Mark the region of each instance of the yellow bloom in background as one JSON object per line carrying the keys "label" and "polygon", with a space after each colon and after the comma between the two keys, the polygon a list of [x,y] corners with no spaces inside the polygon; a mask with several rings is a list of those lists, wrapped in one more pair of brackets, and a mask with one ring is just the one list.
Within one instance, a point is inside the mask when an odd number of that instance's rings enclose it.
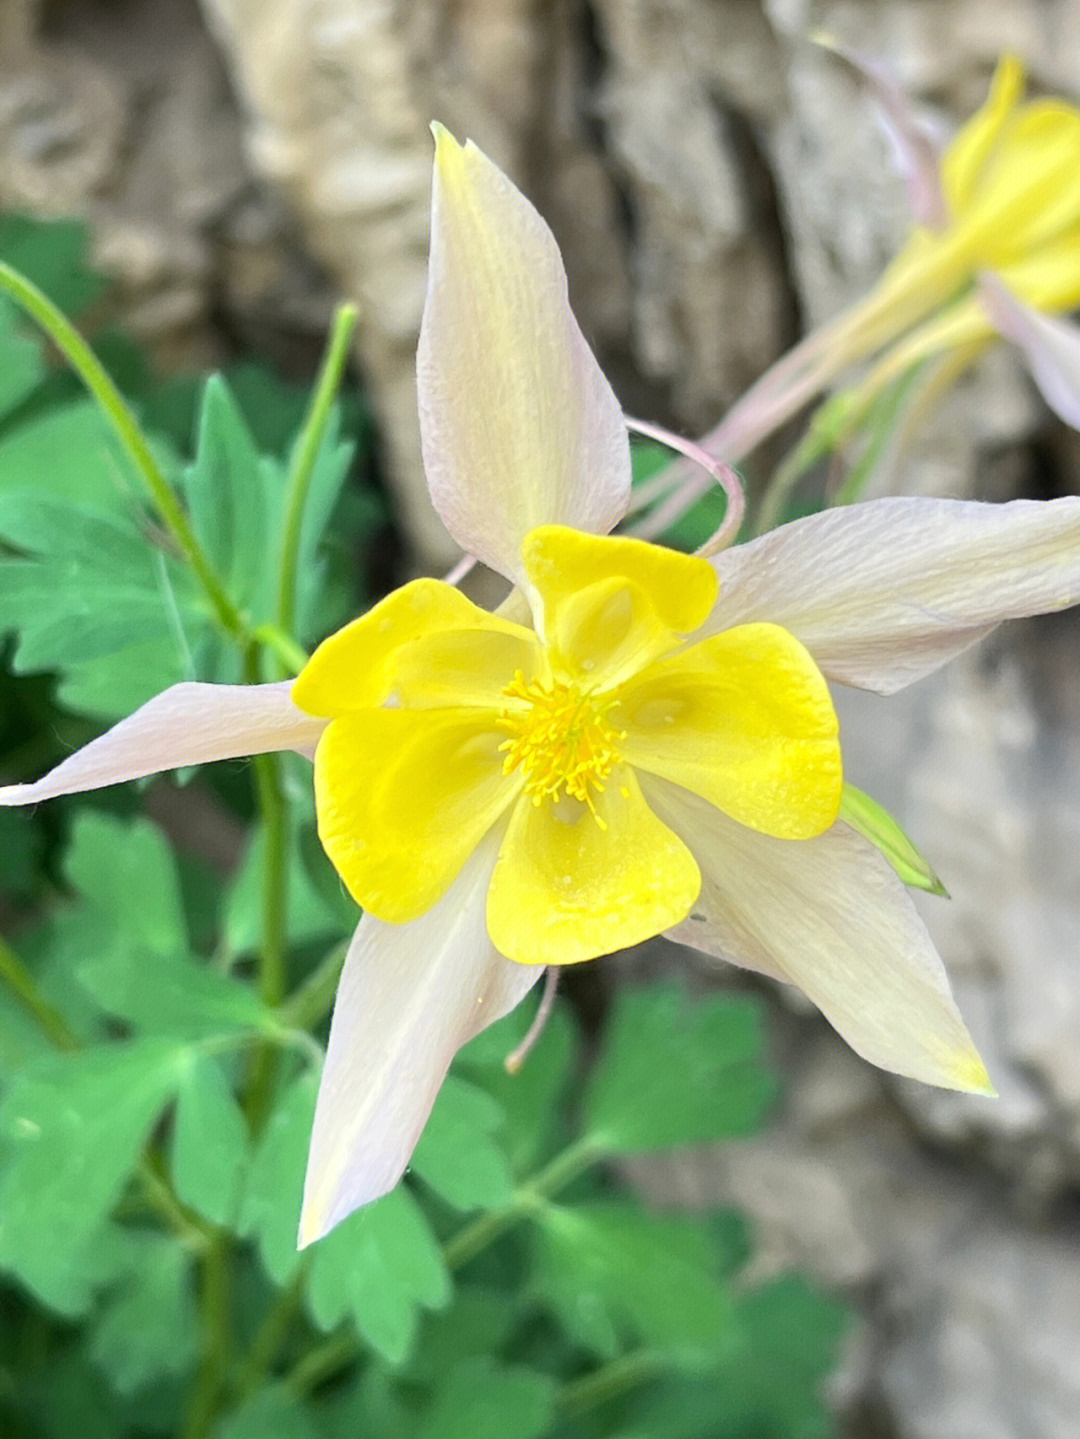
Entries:
{"label": "yellow bloom in background", "polygon": [[[868,364],[867,373],[843,397],[839,438],[851,432],[884,388],[929,360],[925,381],[951,380],[1000,335],[1019,346],[1046,401],[1067,423],[1080,428],[1080,332],[1063,315],[1080,305],[1080,110],[1060,98],[1024,100],[1024,71],[1018,60],[1006,56],[997,68],[986,103],[943,149],[931,135],[886,67],[824,36],[819,41],[851,66],[876,100],[894,142],[917,226],[874,288],[854,305],[807,336],[754,384],[700,443],[712,455],[732,465],[854,366]],[[703,490],[704,481],[688,478],[682,482],[682,506]]]}
{"label": "yellow bloom in background", "polygon": [[863,391],[869,395],[919,361],[957,351],[968,362],[1000,332],[1014,338],[982,290],[985,275],[1017,305],[1044,316],[1066,312],[1080,305],[1080,110],[1058,98],[1024,100],[1025,76],[1019,60],[1007,56],[998,66],[987,101],[936,159],[923,146],[910,162],[935,171],[922,177],[922,190],[939,192],[938,223],[922,226],[911,237],[859,311],[856,346],[863,354],[895,339],[866,380]]}
{"label": "yellow bloom in background", "polygon": [[844,1038],[870,1062],[934,1084],[986,1092],[990,1083],[952,998],[945,970],[904,886],[881,853],[843,818],[840,750],[827,681],[890,692],[927,674],[1007,618],[1066,607],[1080,600],[1080,498],[999,506],[924,499],[888,499],[807,517],[707,560],[610,534],[630,502],[629,440],[621,409],[570,313],[562,263],[551,233],[531,205],[481,152],[437,131],[430,278],[417,364],[421,430],[431,498],[457,543],[511,581],[524,622],[480,609],[448,585],[424,579],[403,587],[322,645],[293,685],[174,685],[35,783],[0,789],[0,804],[23,804],[215,758],[290,748],[314,756],[319,831],[333,864],[365,910],[345,959],[319,1092],[299,1239],[306,1245],[400,1179],[456,1050],[525,997],[547,964],[574,963],[659,933],[803,989]]}

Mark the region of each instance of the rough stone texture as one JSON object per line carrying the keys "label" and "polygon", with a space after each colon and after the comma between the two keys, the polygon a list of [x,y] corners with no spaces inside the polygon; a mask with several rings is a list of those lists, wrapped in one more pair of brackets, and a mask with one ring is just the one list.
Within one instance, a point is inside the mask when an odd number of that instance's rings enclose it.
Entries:
{"label": "rough stone texture", "polygon": [[[420,470],[412,361],[425,284],[432,116],[474,139],[514,176],[550,220],[566,256],[573,302],[628,408],[691,430],[705,428],[802,325],[832,315],[872,283],[908,228],[902,192],[872,110],[843,69],[804,38],[819,27],[885,56],[946,131],[981,103],[997,54],[1011,46],[1027,60],[1036,86],[1077,96],[1080,0],[115,0],[5,0],[0,12],[0,206],[89,217],[99,258],[120,277],[119,307],[163,362],[210,358],[240,337],[280,356],[319,336],[335,296],[362,303],[361,357],[418,564],[445,564],[452,552],[426,503]],[[791,1076],[788,1105],[775,1131],[750,1143],[635,1168],[658,1197],[696,1203],[732,1198],[757,1217],[763,1270],[795,1264],[853,1296],[866,1318],[836,1392],[856,1433],[900,1439],[1073,1439],[1080,1410],[1080,1231],[1071,1205],[1080,1179],[1080,818],[1080,680],[1076,624],[1065,620],[1021,629],[898,698],[843,700],[848,773],[893,808],[942,873],[954,899],[923,906],[1002,1095],[996,1105],[882,1078],[850,1056],[794,993],[776,1000],[778,1062]],[[1001,498],[1030,490],[1038,468],[1075,489],[1080,441],[1044,430],[1038,461],[1026,440],[1045,419],[1011,355],[999,348],[941,406],[914,419],[886,479],[890,487]],[[687,960],[706,983],[717,976],[700,958]]]}
{"label": "rough stone texture", "polygon": [[115,302],[127,325],[164,367],[210,363],[228,352],[234,336],[271,340],[271,349],[287,360],[289,330],[301,329],[316,337],[325,326],[331,303],[324,285],[313,282],[311,262],[290,247],[291,222],[265,188],[255,185],[242,157],[240,120],[221,61],[193,0],[115,0],[107,6],[85,0],[54,5],[4,2],[0,28],[0,209],[89,220],[97,265],[118,280]]}

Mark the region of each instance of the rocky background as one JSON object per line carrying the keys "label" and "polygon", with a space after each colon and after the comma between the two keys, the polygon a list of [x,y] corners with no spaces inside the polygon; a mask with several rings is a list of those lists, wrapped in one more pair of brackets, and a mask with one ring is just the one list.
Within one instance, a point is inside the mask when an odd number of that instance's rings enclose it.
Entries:
{"label": "rocky background", "polygon": [[[886,58],[945,128],[980,104],[997,54],[1010,47],[1028,62],[1034,86],[1079,96],[1080,0],[2,0],[0,7],[0,209],[89,219],[99,266],[114,276],[124,321],[164,368],[205,364],[254,348],[295,374],[307,374],[337,298],[361,301],[360,365],[381,426],[388,475],[419,566],[438,568],[452,553],[422,494],[412,363],[425,283],[431,117],[477,140],[539,204],[563,244],[576,309],[630,410],[699,433],[796,334],[867,287],[904,234],[904,203],[880,129],[847,74],[805,38],[819,27]],[[937,866],[954,898],[924,906],[1001,1095],[997,1103],[942,1094],[884,1078],[855,1060],[791,994],[776,998],[778,1060],[790,1077],[786,1109],[772,1133],[745,1145],[640,1167],[639,1180],[669,1203],[735,1199],[758,1218],[763,1266],[799,1265],[849,1296],[865,1316],[837,1385],[837,1404],[858,1439],[1075,1439],[1080,1417],[1080,633],[1070,617],[1018,627],[904,696],[842,705],[849,774],[893,808]],[[894,487],[992,498],[1080,490],[1080,444],[1048,421],[1006,352],[997,351],[935,415],[922,416],[890,478]]]}

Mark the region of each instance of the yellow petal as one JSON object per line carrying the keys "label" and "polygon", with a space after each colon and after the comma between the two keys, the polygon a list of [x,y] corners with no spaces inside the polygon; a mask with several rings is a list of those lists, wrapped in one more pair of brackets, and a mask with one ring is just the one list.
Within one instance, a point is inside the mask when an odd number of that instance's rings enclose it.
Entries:
{"label": "yellow petal", "polygon": [[978,261],[983,265],[999,265],[1055,239],[1063,229],[1075,225],[1080,215],[1080,112],[1060,101],[1043,101],[1024,107],[1009,126],[998,148],[987,157],[980,180],[958,222],[979,244]]}
{"label": "yellow petal", "polygon": [[610,686],[667,650],[704,622],[715,604],[718,586],[714,569],[704,560],[632,538],[592,536],[560,526],[544,526],[531,531],[523,544],[523,561],[532,589],[538,625],[556,665],[596,686]]}
{"label": "yellow petal", "polygon": [[[535,638],[528,630],[480,609],[453,587],[432,579],[419,579],[395,591],[366,614],[329,637],[317,649],[292,686],[292,701],[306,713],[333,716],[381,705],[398,688],[399,682],[417,681],[415,704],[494,704],[493,684],[505,670],[504,686],[518,667],[528,670],[534,664]],[[443,656],[448,665],[441,684],[430,663],[439,650],[433,639],[457,631],[469,638],[445,641]],[[417,646],[422,639],[433,647],[426,652]]]}
{"label": "yellow petal", "polygon": [[627,763],[664,778],[703,797],[743,825],[772,836],[801,840],[822,833],[836,819],[843,787],[837,718],[824,680],[806,649],[790,633],[772,624],[753,624],[725,631],[651,667],[625,690],[610,719],[626,732],[619,749]]}
{"label": "yellow petal", "polygon": [[1051,313],[1073,309],[1080,304],[1080,203],[1077,222],[1053,240],[1042,244],[1033,252],[995,268],[995,272],[1012,294],[1027,304],[1045,313]]}
{"label": "yellow petal", "polygon": [[567,799],[535,805],[525,796],[515,805],[494,873],[488,900],[488,928],[496,948],[509,958],[525,964],[568,964],[597,957],[645,940],[685,918],[699,893],[700,876],[696,862],[680,839],[656,817],[645,802],[633,773],[624,767],[610,774],[605,791],[596,798],[597,817],[578,801]]}
{"label": "yellow petal", "polygon": [[988,100],[961,129],[947,149],[942,162],[942,183],[947,200],[954,215],[964,208],[979,180],[988,156],[995,146],[1021,98],[1024,86],[1024,71],[1016,57],[1006,56],[1001,61],[994,76]]}
{"label": "yellow petal", "polygon": [[384,921],[401,922],[419,917],[443,895],[475,848],[521,788],[520,778],[505,775],[499,746],[505,736],[495,727],[495,715],[481,711],[374,709],[337,718],[326,728],[315,754],[315,791],[319,836],[331,860],[352,895],[362,907]]}

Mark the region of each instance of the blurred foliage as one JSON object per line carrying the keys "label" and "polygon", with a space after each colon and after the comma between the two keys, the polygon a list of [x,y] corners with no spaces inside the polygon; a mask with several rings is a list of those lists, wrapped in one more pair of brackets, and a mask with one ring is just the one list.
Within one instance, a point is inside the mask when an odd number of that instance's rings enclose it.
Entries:
{"label": "blurred foliage", "polygon": [[[761,1013],[749,999],[690,999],[679,987],[624,988],[589,1046],[568,1007],[558,1007],[523,1070],[511,1078],[502,1062],[529,1025],[527,1006],[477,1038],[458,1058],[402,1184],[301,1255],[294,1244],[325,1026],[353,912],[315,841],[309,780],[298,758],[272,757],[256,800],[247,765],[219,766],[186,792],[161,782],[174,807],[199,806],[200,824],[245,836],[238,862],[227,866],[190,831],[178,846],[123,793],[64,800],[37,813],[0,812],[0,900],[10,937],[0,947],[0,1431],[14,1439],[214,1434],[221,1439],[541,1439],[808,1439],[833,1432],[820,1394],[847,1322],[841,1307],[794,1276],[752,1280],[750,1235],[735,1213],[657,1213],[618,1181],[612,1162],[625,1155],[734,1139],[761,1127],[777,1088],[762,1059]],[[19,779],[172,680],[277,676],[283,659],[366,603],[364,568],[383,515],[353,466],[368,437],[362,411],[340,405],[320,416],[260,369],[158,387],[122,340],[99,344],[148,429],[157,456],[244,625],[227,634],[99,410],[81,396],[12,307],[0,304],[0,612],[14,639],[0,717],[0,764]],[[99,294],[74,227],[0,225],[0,250],[77,311]],[[275,557],[282,554],[289,478],[306,443],[312,458],[296,555],[296,634],[275,637]],[[280,994],[265,979],[268,941],[285,950]]]}

